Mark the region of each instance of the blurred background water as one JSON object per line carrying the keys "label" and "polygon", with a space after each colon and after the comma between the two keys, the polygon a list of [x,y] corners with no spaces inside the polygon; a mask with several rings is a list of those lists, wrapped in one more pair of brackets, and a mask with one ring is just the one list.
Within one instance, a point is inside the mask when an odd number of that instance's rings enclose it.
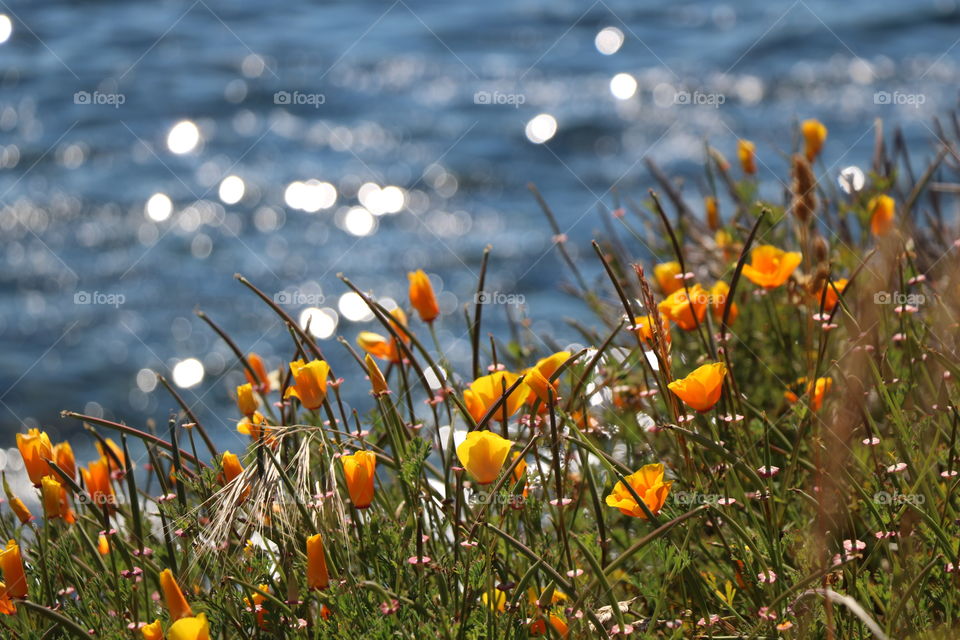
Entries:
{"label": "blurred background water", "polygon": [[[490,0],[486,2],[227,0],[3,0],[0,12],[0,426],[4,447],[23,426],[44,426],[56,440],[79,427],[58,417],[63,408],[143,425],[149,417],[164,423],[175,403],[155,384],[153,370],[173,378],[220,444],[236,447],[232,389],[243,377],[227,347],[192,312],[200,306],[228,331],[242,348],[260,352],[274,368],[290,355],[289,338],[273,314],[232,278],[240,271],[316,332],[335,369],[349,372],[348,400],[364,406],[367,386],[333,337],[375,328],[335,276],[341,271],[378,296],[406,304],[406,271],[422,266],[432,275],[445,314],[439,334],[463,374],[470,354],[459,309],[472,299],[481,251],[493,244],[490,290],[523,299],[535,330],[566,342],[576,338],[563,319],[584,314],[558,287],[568,276],[555,254],[552,234],[525,185],[534,181],[553,206],[572,252],[591,262],[589,239],[600,226],[598,203],[613,207],[612,187],[639,200],[654,183],[643,162],[649,156],[672,174],[689,176],[684,192],[698,203],[705,186],[699,169],[705,138],[733,159],[737,135],[756,141],[766,193],[779,195],[791,125],[802,118],[819,117],[830,129],[821,169],[834,177],[843,166],[869,164],[875,116],[902,125],[916,155],[931,155],[931,119],[955,105],[960,11],[953,0],[828,0],[642,3],[631,1]],[[483,328],[505,335],[505,308],[492,304]],[[640,255],[643,248],[625,235],[624,242]]]}

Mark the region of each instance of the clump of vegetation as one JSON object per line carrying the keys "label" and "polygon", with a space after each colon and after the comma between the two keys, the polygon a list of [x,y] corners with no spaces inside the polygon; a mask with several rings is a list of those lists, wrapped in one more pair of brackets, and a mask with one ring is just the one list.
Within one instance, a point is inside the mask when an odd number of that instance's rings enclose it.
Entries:
{"label": "clump of vegetation", "polygon": [[[737,143],[737,168],[708,146],[703,205],[688,203],[680,186],[653,167],[660,193],[610,211],[608,233],[595,243],[595,269],[571,260],[552,212],[537,193],[570,271],[569,291],[597,314],[595,326],[575,325],[587,347],[559,348],[521,323],[509,339],[485,337],[481,325],[488,254],[484,254],[476,306],[464,310],[473,350],[470,370],[454,371],[432,336],[434,325],[459,321],[440,314],[429,278],[421,271],[409,274],[409,306],[389,309],[350,282],[383,329],[360,334],[357,348],[343,340],[322,345],[244,277],[238,280],[286,323],[291,335],[289,363],[270,363],[239,348],[206,313],[199,316],[231,346],[249,382],[236,388],[238,430],[250,438],[245,452],[221,452],[186,403],[165,430],[134,427],[68,411],[96,437],[100,458],[78,469],[68,443],[54,444],[38,429],[16,439],[43,511],[34,516],[8,486],[0,531],[10,541],[0,555],[0,637],[85,637],[199,640],[206,638],[438,637],[447,639],[553,637],[952,638],[958,617],[957,395],[958,233],[943,220],[945,186],[933,178],[953,168],[954,143],[939,139],[932,163],[916,178],[901,144],[888,155],[881,130],[869,176],[847,175],[840,188],[818,158],[828,133],[821,123],[802,122],[783,204],[756,200],[762,157],[748,140]],[[370,389],[366,407],[348,412],[340,398],[344,387]],[[357,365],[332,372],[323,352],[343,348]]]}

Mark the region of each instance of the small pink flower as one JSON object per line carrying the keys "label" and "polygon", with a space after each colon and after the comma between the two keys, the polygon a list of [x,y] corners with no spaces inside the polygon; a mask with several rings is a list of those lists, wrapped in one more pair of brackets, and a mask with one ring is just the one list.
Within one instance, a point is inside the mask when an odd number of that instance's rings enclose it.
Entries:
{"label": "small pink flower", "polygon": [[573,578],[582,576],[584,574],[584,570],[582,569],[575,569],[573,570],[568,570],[566,573],[567,576]]}
{"label": "small pink flower", "polygon": [[771,584],[777,581],[777,575],[772,569],[768,569],[761,572],[757,575],[757,577],[760,583],[767,583]]}
{"label": "small pink flower", "polygon": [[383,615],[391,615],[395,613],[399,610],[399,603],[397,599],[392,599],[388,602],[382,602],[379,606],[381,611]]}
{"label": "small pink flower", "polygon": [[776,625],[776,629],[780,631],[785,631],[790,629],[794,626],[792,622],[788,621],[784,621]]}
{"label": "small pink flower", "polygon": [[424,556],[416,557],[418,556],[413,556],[408,559],[408,563],[412,565],[424,564],[428,564],[431,560],[431,558]]}
{"label": "small pink flower", "polygon": [[903,462],[898,463],[894,464],[887,467],[886,470],[889,474],[899,473],[907,469],[907,464]]}
{"label": "small pink flower", "polygon": [[940,476],[946,479],[946,478],[950,478],[955,477],[959,474],[957,470],[947,470],[940,473]]}
{"label": "small pink flower", "polygon": [[845,539],[843,542],[843,546],[846,551],[850,552],[855,550],[858,551],[862,550],[866,548],[866,543],[860,540],[855,540]]}
{"label": "small pink flower", "polygon": [[623,635],[625,636],[633,633],[634,629],[632,625],[625,624],[622,630],[620,629],[619,625],[614,625],[611,630],[611,635]]}
{"label": "small pink flower", "polygon": [[776,611],[771,611],[768,607],[764,606],[758,610],[758,616],[763,620],[771,621],[776,619],[777,615]]}
{"label": "small pink flower", "polygon": [[717,500],[717,504],[721,506],[733,505],[737,502],[735,498],[721,498]]}
{"label": "small pink flower", "polygon": [[771,478],[775,476],[780,472],[780,468],[776,466],[763,466],[758,469],[758,473],[761,478]]}
{"label": "small pink flower", "polygon": [[880,438],[873,436],[874,437],[869,437],[862,440],[862,444],[869,446],[877,446],[880,442]]}
{"label": "small pink flower", "polygon": [[702,627],[708,626],[712,626],[718,623],[720,619],[717,614],[710,614],[708,619],[700,618],[697,622],[697,626]]}

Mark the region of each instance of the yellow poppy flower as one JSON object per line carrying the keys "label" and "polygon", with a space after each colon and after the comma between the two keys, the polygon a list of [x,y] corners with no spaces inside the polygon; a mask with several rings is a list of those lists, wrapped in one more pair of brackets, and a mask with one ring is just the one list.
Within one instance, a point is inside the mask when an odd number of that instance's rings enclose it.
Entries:
{"label": "yellow poppy flower", "polygon": [[467,434],[466,438],[457,448],[457,454],[461,463],[479,484],[490,484],[496,479],[502,468],[513,442],[489,431],[472,431]]}
{"label": "yellow poppy flower", "polygon": [[210,640],[209,627],[205,614],[202,613],[195,617],[186,617],[178,620],[172,624],[168,631],[168,640]]}
{"label": "yellow poppy flower", "polygon": [[[471,383],[468,389],[464,390],[464,400],[468,410],[475,421],[479,422],[483,417],[517,380],[520,375],[510,372],[498,371],[478,378]],[[528,396],[529,391],[525,384],[520,384],[512,391],[496,412],[495,418],[502,421],[510,417],[517,412]]]}
{"label": "yellow poppy flower", "polygon": [[531,390],[527,396],[526,403],[533,405],[538,397],[543,404],[542,408],[546,411],[546,406],[549,401],[548,387],[552,388],[552,397],[555,402],[557,398],[557,391],[559,387],[559,379],[550,383],[550,378],[571,356],[571,352],[561,351],[539,360],[536,365],[525,372],[524,384]]}

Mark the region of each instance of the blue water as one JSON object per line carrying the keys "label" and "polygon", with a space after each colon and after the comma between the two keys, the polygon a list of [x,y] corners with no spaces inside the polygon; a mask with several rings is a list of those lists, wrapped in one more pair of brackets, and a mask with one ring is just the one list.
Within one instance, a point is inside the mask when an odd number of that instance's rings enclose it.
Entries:
{"label": "blue water", "polygon": [[[232,278],[239,271],[271,295],[291,286],[309,297],[287,309],[296,319],[307,306],[338,311],[337,333],[351,340],[372,323],[351,321],[339,313],[340,271],[377,295],[405,301],[406,271],[421,266],[434,276],[446,313],[439,336],[465,374],[469,355],[460,308],[471,299],[482,248],[493,244],[490,290],[523,297],[535,331],[564,343],[576,339],[564,318],[585,318],[585,311],[559,290],[569,276],[551,248],[552,234],[525,186],[534,181],[553,206],[573,252],[595,274],[589,240],[602,226],[597,205],[615,206],[610,187],[639,201],[653,182],[643,162],[648,156],[685,181],[684,191],[696,204],[705,188],[699,165],[705,138],[733,159],[736,135],[756,141],[767,195],[778,196],[792,123],[818,116],[831,130],[821,169],[832,181],[841,167],[869,164],[875,116],[902,126],[918,160],[932,154],[930,120],[955,106],[960,12],[954,2],[849,0],[638,3],[634,1],[330,2],[5,0],[0,7],[14,28],[0,52],[0,432],[9,440],[24,425],[40,425],[63,436],[79,426],[59,418],[61,408],[85,411],[142,426],[150,417],[163,424],[175,403],[159,389],[150,391],[145,368],[169,375],[177,361],[197,357],[206,370],[202,383],[181,391],[220,442],[231,444],[235,413],[228,394],[241,378],[231,353],[192,313],[202,307],[245,348],[257,350],[274,366],[290,358],[289,338],[270,312]],[[333,208],[310,213],[287,206],[287,184],[312,179],[335,184],[338,196]],[[376,217],[360,209],[356,191],[364,182],[406,190],[403,211]],[[361,376],[332,337],[321,345],[347,383],[347,397],[362,408],[367,399]],[[168,149],[167,134],[182,119],[197,124],[202,140],[193,152],[178,156]],[[540,113],[556,120],[557,132],[545,145],[528,141],[524,127]],[[235,205],[221,202],[218,185],[229,174],[244,180],[245,196]],[[594,38],[607,26],[621,30],[624,44],[611,56],[599,53]],[[610,80],[618,73],[631,74],[638,84],[637,94],[623,101],[611,95]],[[174,210],[160,222],[145,215],[145,204],[155,192],[168,195]],[[507,338],[504,307],[493,305],[485,312],[486,329]],[[285,92],[319,104],[276,104],[276,92]],[[715,104],[675,104],[678,90]],[[641,258],[645,248],[624,233],[623,241]],[[876,104],[876,92],[888,92],[898,104]],[[84,296],[120,304],[77,304]],[[478,91],[500,104],[477,104]]]}

